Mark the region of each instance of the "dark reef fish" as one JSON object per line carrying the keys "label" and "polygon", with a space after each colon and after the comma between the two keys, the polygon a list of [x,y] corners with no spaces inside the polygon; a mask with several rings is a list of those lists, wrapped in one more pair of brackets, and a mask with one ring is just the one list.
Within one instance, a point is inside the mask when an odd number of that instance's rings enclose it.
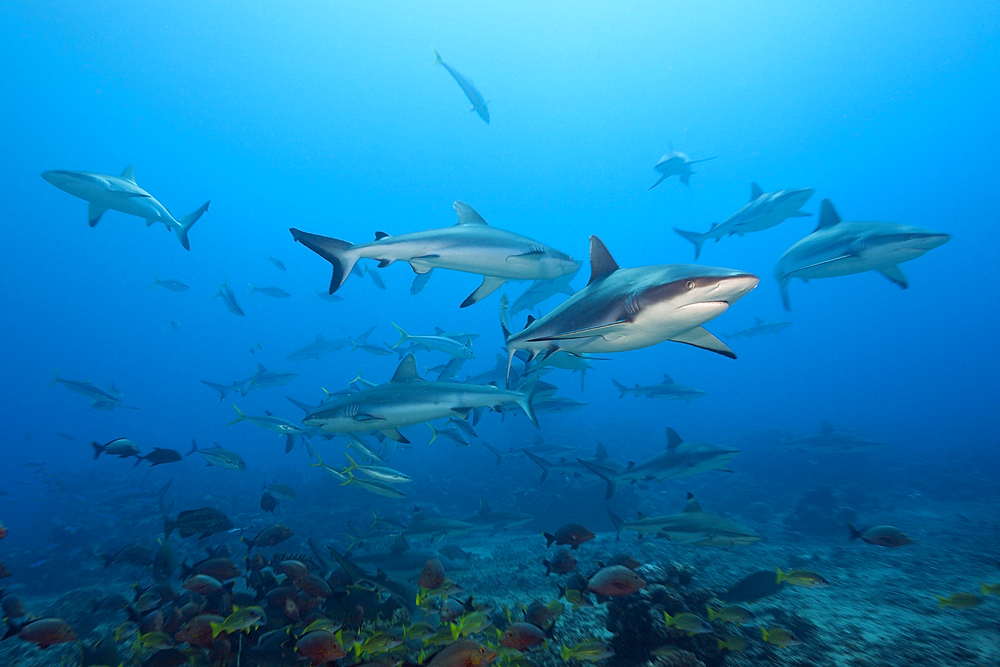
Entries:
{"label": "dark reef fish", "polygon": [[26,641],[37,644],[42,650],[53,645],[69,642],[76,640],[77,636],[72,627],[65,620],[58,618],[43,618],[21,625],[8,619],[8,630],[2,639],[5,640],[16,635]]}
{"label": "dark reef fish", "polygon": [[851,523],[848,523],[851,540],[860,539],[867,543],[879,546],[888,547],[898,547],[913,543],[913,541],[907,535],[895,527],[887,525],[880,525],[861,530],[856,529]]}
{"label": "dark reef fish", "polygon": [[543,533],[547,543],[547,547],[554,543],[557,545],[568,545],[571,549],[575,550],[582,544],[595,538],[595,534],[585,527],[579,524],[568,524],[557,530],[555,534]]}
{"label": "dark reef fish", "polygon": [[171,520],[168,516],[164,515],[164,530],[165,538],[169,538],[172,531],[177,530],[181,536],[186,538],[198,534],[200,539],[204,539],[212,534],[225,532],[234,529],[234,525],[221,511],[208,507],[192,510],[187,510],[180,512],[175,520]]}
{"label": "dark reef fish", "polygon": [[770,570],[763,570],[752,573],[716,597],[727,603],[746,602],[754,602],[760,599],[776,594],[787,585],[783,582],[777,582],[775,572]]}
{"label": "dark reef fish", "polygon": [[152,451],[144,456],[136,456],[137,460],[135,466],[137,466],[144,460],[149,461],[153,467],[164,464],[172,463],[181,461],[183,457],[179,452],[173,449],[165,448],[160,448],[154,447]]}
{"label": "dark reef fish", "polygon": [[94,450],[94,459],[96,459],[102,454],[106,454],[110,456],[117,456],[123,459],[134,456],[138,458],[139,454],[139,448],[134,442],[127,438],[118,438],[102,445],[95,442],[90,443]]}

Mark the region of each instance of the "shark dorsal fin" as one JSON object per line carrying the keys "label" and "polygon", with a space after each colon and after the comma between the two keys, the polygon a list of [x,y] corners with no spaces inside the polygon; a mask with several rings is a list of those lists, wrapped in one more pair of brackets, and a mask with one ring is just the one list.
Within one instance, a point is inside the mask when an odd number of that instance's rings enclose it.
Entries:
{"label": "shark dorsal fin", "polygon": [[460,201],[455,200],[453,207],[459,217],[456,226],[469,225],[489,225],[472,207]]}
{"label": "shark dorsal fin", "polygon": [[259,374],[268,372],[266,370],[266,369],[263,364],[258,362],[257,367],[257,373]]}
{"label": "shark dorsal fin", "polygon": [[388,233],[380,231],[376,231],[375,234],[375,240],[377,241],[386,238],[390,236]]}
{"label": "shark dorsal fin", "polygon": [[683,512],[687,513],[694,512],[703,512],[703,510],[693,494],[694,493],[688,492],[686,505]]}
{"label": "shark dorsal fin", "polygon": [[135,183],[135,173],[133,165],[128,165],[123,171],[119,177],[123,179]]}
{"label": "shark dorsal fin", "polygon": [[764,323],[763,319],[759,317],[755,317],[755,324],[760,325]]}
{"label": "shark dorsal fin", "polygon": [[832,227],[841,222],[841,218],[828,199],[822,201],[818,225],[813,232]]}
{"label": "shark dorsal fin", "polygon": [[633,468],[636,464],[635,462],[630,460],[627,465],[627,469],[629,469]]}
{"label": "shark dorsal fin", "polygon": [[683,441],[673,428],[667,427],[666,431],[668,442],[666,449],[670,450],[674,449],[682,443]]}
{"label": "shark dorsal fin", "polygon": [[662,385],[670,385],[675,384],[673,380],[670,375],[665,373],[663,377]]}
{"label": "shark dorsal fin", "polygon": [[646,516],[642,511],[638,512],[637,511],[638,519],[643,520],[641,519],[646,519]]}
{"label": "shark dorsal fin", "polygon": [[391,553],[396,554],[404,552],[410,548],[408,543],[405,537],[401,535],[398,535],[393,542],[390,548]]}
{"label": "shark dorsal fin", "polygon": [[415,358],[413,354],[409,352],[401,361],[390,381],[396,383],[419,381],[422,380],[417,373]]}
{"label": "shark dorsal fin", "polygon": [[592,235],[590,238],[591,244],[590,254],[592,270],[588,286],[594,282],[605,278],[615,272],[619,267],[601,240],[596,236]]}
{"label": "shark dorsal fin", "polygon": [[479,514],[484,515],[488,514],[493,510],[486,501],[481,499],[479,511]]}
{"label": "shark dorsal fin", "polygon": [[608,455],[604,445],[600,442],[597,442],[596,445],[594,457],[596,459],[603,459],[608,458]]}
{"label": "shark dorsal fin", "polygon": [[323,340],[322,334],[320,333],[318,333],[316,338],[315,341],[316,342],[322,342]]}
{"label": "shark dorsal fin", "polygon": [[834,433],[834,429],[832,425],[829,421],[825,420],[821,422],[821,433],[826,434]]}
{"label": "shark dorsal fin", "polygon": [[756,182],[752,182],[751,192],[751,196],[750,201],[753,201],[760,197],[763,193],[762,189],[759,186]]}
{"label": "shark dorsal fin", "polygon": [[527,318],[526,323],[524,328],[527,329],[531,324],[535,322],[536,318],[532,315],[529,314]]}
{"label": "shark dorsal fin", "polygon": [[440,327],[435,327],[435,335],[439,336],[443,336],[446,333],[445,330]]}

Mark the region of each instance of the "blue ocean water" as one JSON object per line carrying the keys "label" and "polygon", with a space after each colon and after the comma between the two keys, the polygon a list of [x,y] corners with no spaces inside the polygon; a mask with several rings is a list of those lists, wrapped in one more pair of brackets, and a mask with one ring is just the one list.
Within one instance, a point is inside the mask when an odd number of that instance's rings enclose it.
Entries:
{"label": "blue ocean water", "polygon": [[[317,360],[290,363],[285,356],[314,339],[355,336],[375,325],[372,342],[395,344],[394,322],[416,335],[442,329],[477,333],[476,355],[458,377],[490,369],[504,342],[498,320],[500,293],[515,298],[528,284],[509,283],[475,306],[457,307],[479,283],[478,276],[438,270],[421,294],[409,294],[413,272],[400,262],[377,272],[387,289],[352,275],[333,304],[315,297],[329,286],[330,266],[290,236],[289,227],[356,242],[454,224],[453,200],[466,201],[490,223],[558,247],[583,263],[575,288],[587,284],[589,235],[598,235],[622,267],[692,262],[692,248],[673,228],[704,230],[747,203],[752,181],[766,190],[813,187],[808,213],[766,231],[706,244],[698,263],[753,272],[760,286],[705,327],[717,335],[748,328],[756,318],[794,322],[778,335],[732,340],[736,360],[670,342],[596,361],[581,391],[579,375],[557,370],[545,377],[585,408],[541,417],[538,431],[520,414],[486,415],[475,430],[502,451],[542,439],[590,451],[601,441],[616,459],[641,461],[663,449],[668,425],[685,438],[740,448],[732,476],[716,473],[625,490],[612,503],[623,513],[650,506],[676,512],[689,489],[717,511],[735,512],[751,498],[785,509],[816,485],[834,488],[864,517],[904,503],[961,497],[995,502],[1000,386],[995,358],[997,225],[1000,10],[992,2],[794,2],[462,3],[13,2],[0,7],[2,179],[7,183],[2,258],[5,436],[0,474],[0,521],[10,530],[0,553],[28,592],[64,587],[56,568],[130,539],[155,539],[160,514],[148,502],[130,508],[126,490],[158,489],[171,478],[175,509],[218,505],[242,528],[269,523],[257,506],[263,484],[277,479],[298,489],[278,514],[304,538],[325,516],[407,515],[416,503],[456,516],[475,511],[481,501],[537,514],[536,532],[574,521],[609,532],[601,483],[538,482],[539,468],[525,458],[496,463],[485,446],[433,442],[424,425],[404,429],[414,446],[398,450],[390,464],[415,478],[404,501],[387,499],[325,479],[301,444],[287,455],[280,436],[231,419],[268,411],[299,424],[302,414],[285,396],[314,404],[358,376],[385,383],[399,360],[344,349]],[[905,292],[874,272],[790,285],[792,312],[784,312],[772,269],[783,251],[813,230],[824,197],[845,219],[899,222],[953,235],[948,244],[902,266],[911,286]],[[212,200],[190,235],[189,253],[163,227],[112,210],[90,229],[86,203],[52,187],[39,173],[65,169],[116,175],[133,164],[138,182],[177,218]],[[204,468],[198,456],[153,469],[94,455],[88,444],[120,438],[186,453],[192,437],[240,452],[246,472]],[[867,454],[818,455],[781,449],[776,442],[818,432],[823,422],[886,444]],[[253,375],[258,365],[299,374],[290,384],[221,400],[202,380],[226,384]],[[708,394],[690,403],[625,397],[611,383],[656,385],[665,373]],[[91,410],[86,398],[49,383],[55,368],[61,377],[115,386],[133,409]],[[671,147],[699,160],[688,188],[672,177],[651,191],[657,159]],[[490,124],[482,122],[447,71],[433,65],[432,46],[479,89],[489,104]],[[344,439],[311,443],[327,462],[341,466]],[[247,315],[235,317],[214,294],[227,280]],[[68,548],[53,547],[53,529],[76,525],[83,535]],[[152,288],[154,276],[186,282],[187,292]],[[288,300],[249,293],[251,284],[286,289]],[[130,529],[128,517],[144,508],[152,524]],[[421,369],[444,362],[441,353],[419,353]]]}

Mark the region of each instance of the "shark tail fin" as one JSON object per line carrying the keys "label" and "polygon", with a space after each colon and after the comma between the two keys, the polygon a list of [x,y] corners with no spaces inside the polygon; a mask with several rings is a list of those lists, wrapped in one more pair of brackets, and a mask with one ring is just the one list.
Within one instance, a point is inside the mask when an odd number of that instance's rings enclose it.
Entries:
{"label": "shark tail fin", "polygon": [[582,459],[577,459],[578,462],[593,473],[597,475],[605,481],[607,485],[605,500],[611,500],[617,487],[617,483],[613,477],[615,470],[602,465],[597,465]]}
{"label": "shark tail fin", "polygon": [[699,257],[702,244],[705,240],[702,234],[697,232],[682,230],[674,227],[674,231],[679,235],[690,242],[695,245],[695,261]]}
{"label": "shark tail fin", "polygon": [[187,216],[177,221],[177,226],[175,229],[176,234],[181,244],[186,250],[190,250],[190,246],[188,237],[188,233],[191,228],[209,208],[210,200],[195,211]]}
{"label": "shark tail fin", "polygon": [[357,262],[358,257],[350,252],[355,246],[349,242],[304,232],[294,228],[289,229],[295,240],[301,243],[331,263],[333,270],[329,291],[329,295],[335,293],[345,281]]}
{"label": "shark tail fin", "polygon": [[517,403],[535,427],[539,428],[537,417],[534,411],[532,403],[537,387],[537,378],[530,381],[527,387],[518,393]]}
{"label": "shark tail fin", "polygon": [[616,541],[620,540],[620,534],[623,526],[625,522],[621,517],[612,512],[610,508],[607,508],[607,511],[610,518],[615,527],[616,531]]}
{"label": "shark tail fin", "polygon": [[619,390],[620,394],[619,399],[623,398],[627,392],[627,388],[613,379],[612,380],[617,389]]}
{"label": "shark tail fin", "polygon": [[433,46],[432,45],[432,50],[434,54],[435,59],[433,63],[431,64],[443,64],[443,61],[439,54]]}

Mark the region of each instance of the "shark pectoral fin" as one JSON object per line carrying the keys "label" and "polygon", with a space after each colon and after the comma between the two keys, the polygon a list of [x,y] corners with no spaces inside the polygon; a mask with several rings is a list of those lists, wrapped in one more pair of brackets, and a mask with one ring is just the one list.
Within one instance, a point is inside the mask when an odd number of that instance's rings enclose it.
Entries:
{"label": "shark pectoral fin", "polygon": [[428,261],[439,257],[439,255],[426,255],[422,256],[410,258],[409,263],[411,267],[416,274],[421,275],[428,273],[434,268]]}
{"label": "shark pectoral fin", "polygon": [[631,323],[629,320],[621,320],[616,322],[604,325],[557,334],[545,337],[531,339],[531,342],[554,341],[597,337],[601,337],[609,341],[617,340],[626,334],[627,328]]}
{"label": "shark pectoral fin", "polygon": [[664,174],[651,186],[647,190],[651,190],[656,187],[661,183],[668,178],[670,174]]}
{"label": "shark pectoral fin", "polygon": [[388,259],[384,258],[385,259],[379,259],[378,264],[378,268],[385,268],[392,264],[396,260],[392,259]]}
{"label": "shark pectoral fin", "polygon": [[415,295],[422,291],[431,277],[432,269],[422,274],[418,274],[414,279],[411,285],[410,290],[411,295]]}
{"label": "shark pectoral fin", "polygon": [[394,428],[394,429],[383,430],[379,431],[388,438],[402,444],[408,444],[411,442],[401,434],[399,430]]}
{"label": "shark pectoral fin", "polygon": [[88,218],[89,226],[93,228],[99,221],[101,217],[107,208],[91,202],[88,207]]}
{"label": "shark pectoral fin", "polygon": [[505,261],[508,263],[519,263],[517,262],[525,263],[534,261],[546,255],[545,251],[541,249],[534,249],[527,252],[508,256]]}
{"label": "shark pectoral fin", "polygon": [[464,300],[460,307],[464,308],[478,302],[493,292],[506,282],[507,278],[496,276],[484,276],[482,284],[471,294]]}
{"label": "shark pectoral fin", "polygon": [[670,339],[674,341],[687,344],[714,352],[735,359],[736,355],[732,350],[713,335],[702,327],[695,327]]}
{"label": "shark pectoral fin", "polygon": [[357,413],[353,419],[358,422],[379,421],[384,421],[384,419],[370,414],[364,413]]}
{"label": "shark pectoral fin", "polygon": [[903,289],[908,289],[908,281],[898,265],[892,265],[878,269],[878,272],[894,283],[898,285]]}

